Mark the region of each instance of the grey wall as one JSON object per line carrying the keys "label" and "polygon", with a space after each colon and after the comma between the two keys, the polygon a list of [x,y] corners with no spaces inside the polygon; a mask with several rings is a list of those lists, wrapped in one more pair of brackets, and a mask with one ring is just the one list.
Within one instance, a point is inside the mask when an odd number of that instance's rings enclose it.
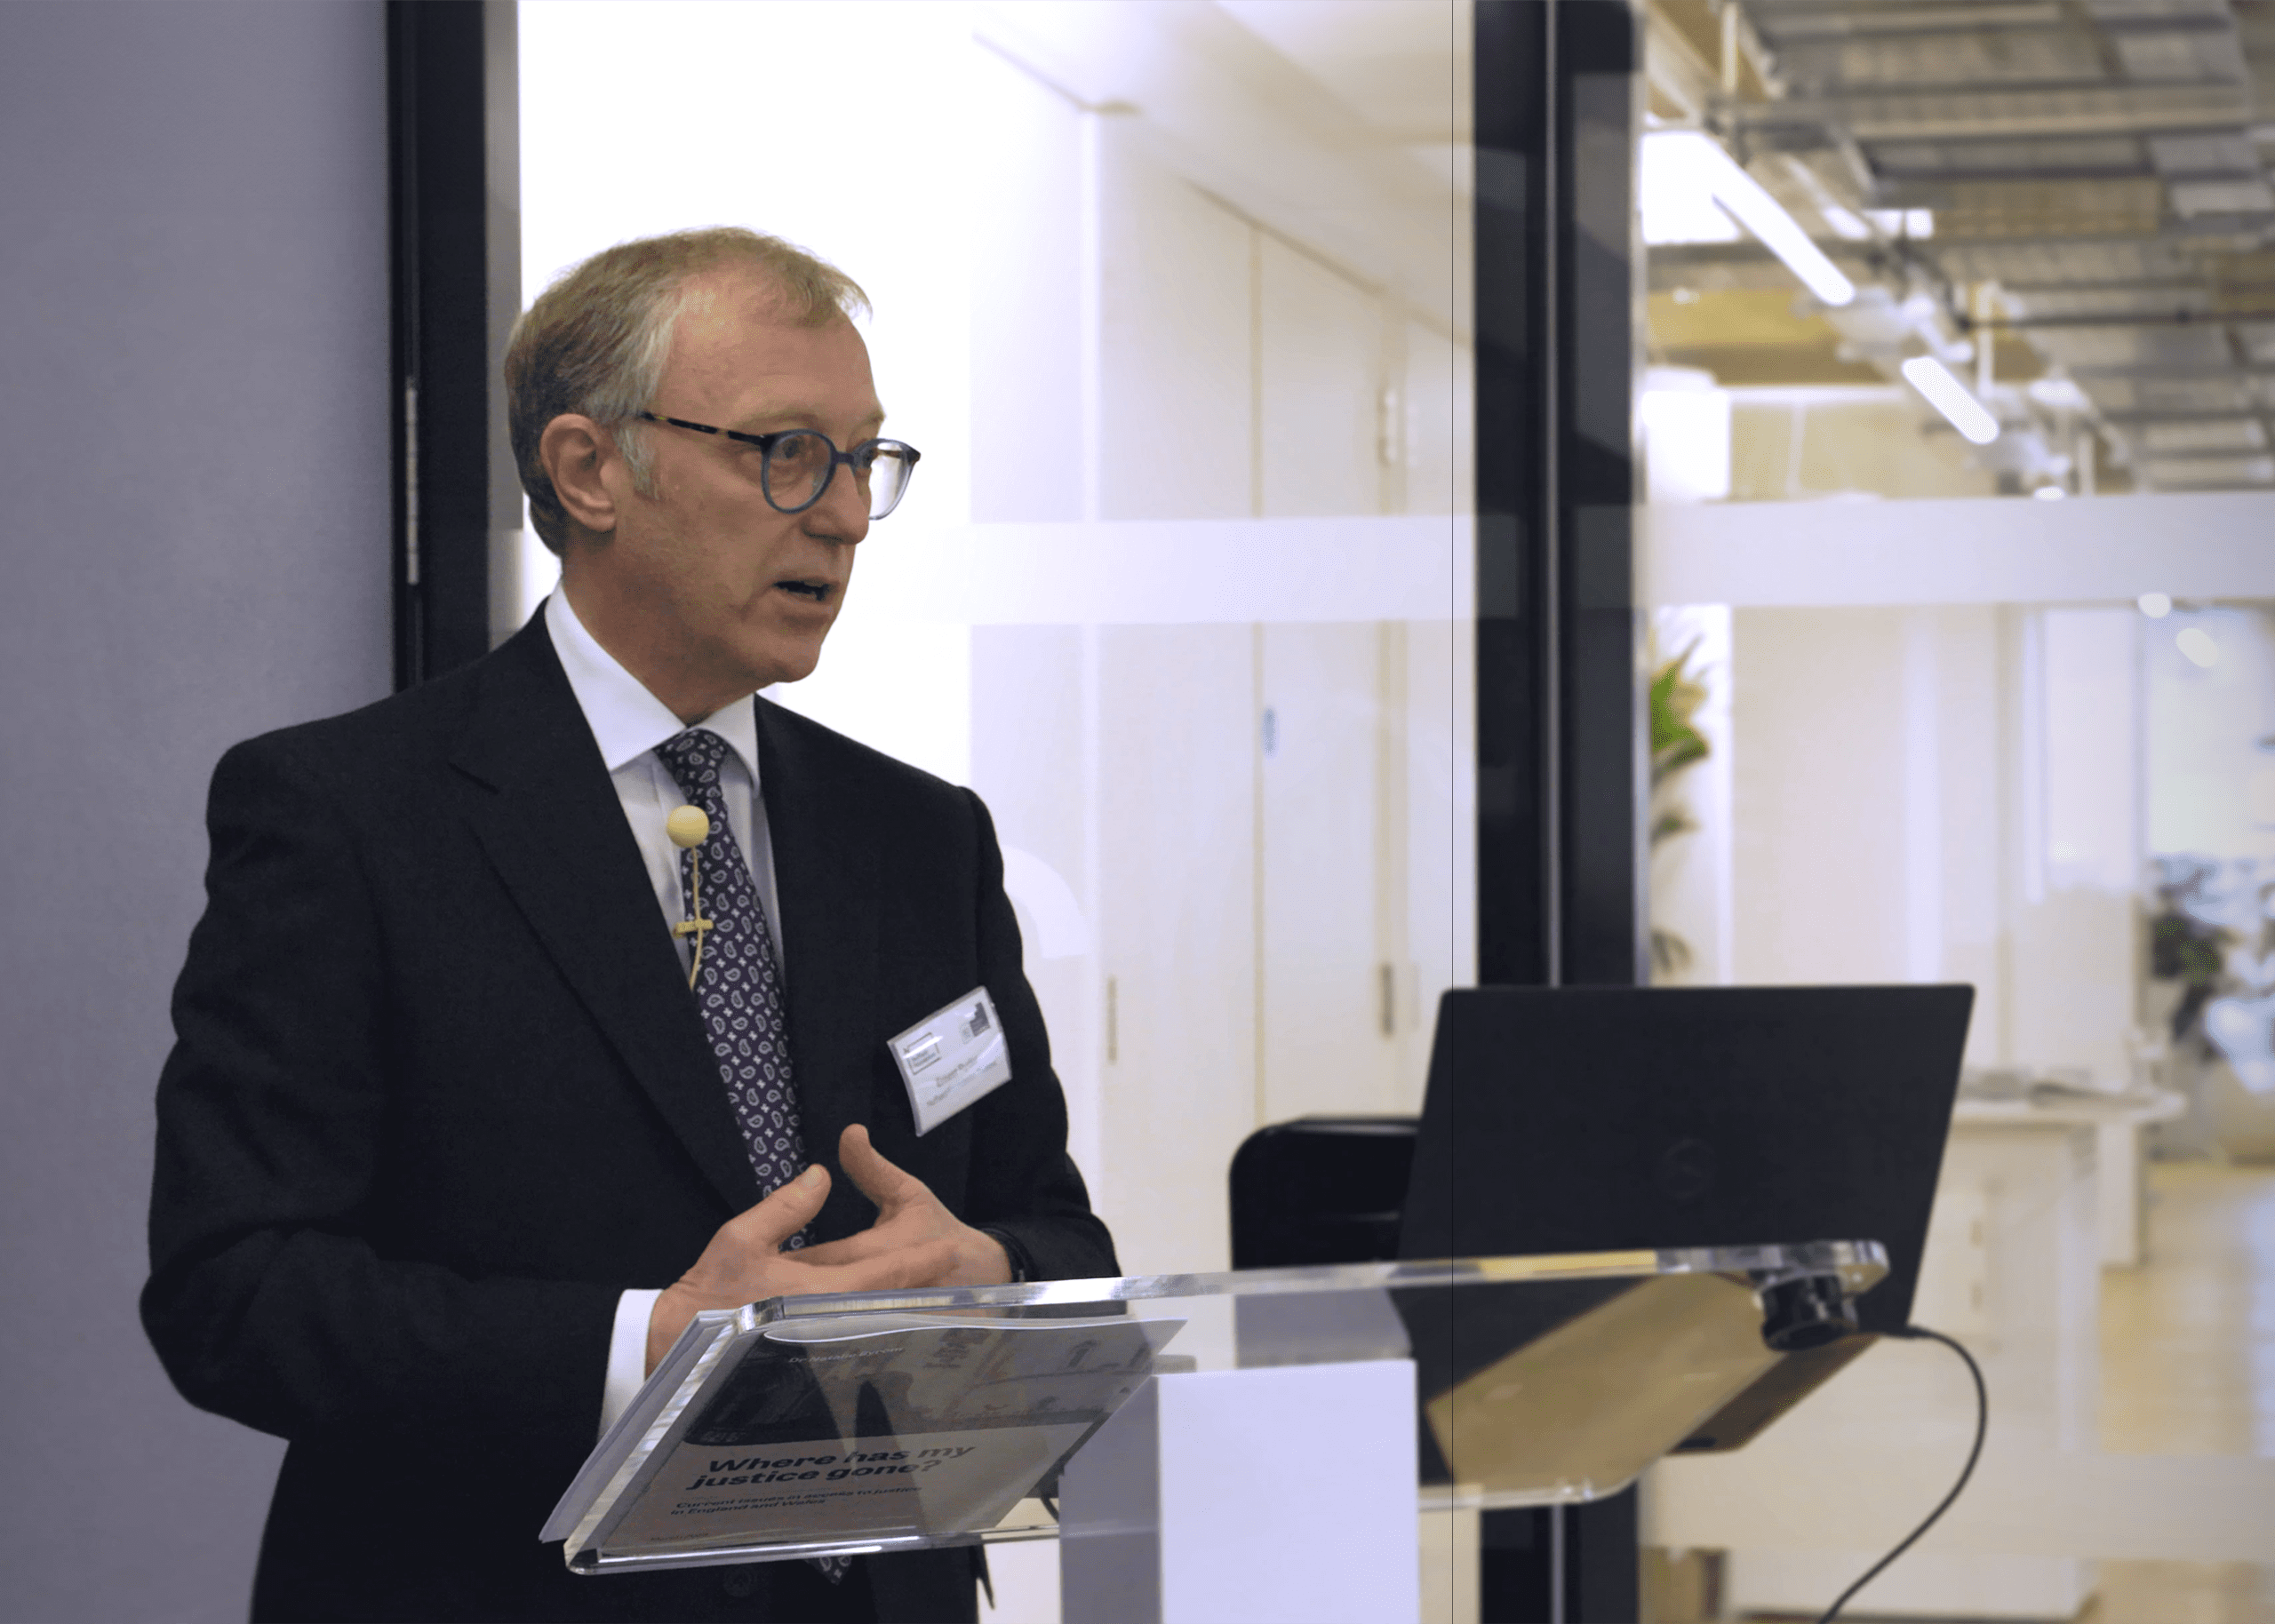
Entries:
{"label": "grey wall", "polygon": [[170,1040],[165,999],[201,899],[203,789],[218,753],[239,736],[377,698],[387,689],[388,397],[384,32],[375,4],[0,4],[0,1088],[8,1111],[0,1141],[0,1618],[109,1620],[241,1619],[277,1444],[186,1406],[166,1383],[136,1323],[156,1077]]}

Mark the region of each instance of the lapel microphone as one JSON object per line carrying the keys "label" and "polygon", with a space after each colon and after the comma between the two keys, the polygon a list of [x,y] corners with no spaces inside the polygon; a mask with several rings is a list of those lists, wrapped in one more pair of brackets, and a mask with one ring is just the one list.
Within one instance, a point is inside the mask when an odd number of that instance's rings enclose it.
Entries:
{"label": "lapel microphone", "polygon": [[[702,917],[699,892],[699,858],[691,858],[688,864],[689,886],[689,917],[673,927],[673,935],[678,938],[693,937],[693,951],[689,975],[689,987],[693,990],[699,972],[706,934],[714,928],[716,921]],[[686,803],[674,809],[666,819],[666,833],[676,848],[691,853],[706,840],[712,829],[707,815],[698,807]]]}

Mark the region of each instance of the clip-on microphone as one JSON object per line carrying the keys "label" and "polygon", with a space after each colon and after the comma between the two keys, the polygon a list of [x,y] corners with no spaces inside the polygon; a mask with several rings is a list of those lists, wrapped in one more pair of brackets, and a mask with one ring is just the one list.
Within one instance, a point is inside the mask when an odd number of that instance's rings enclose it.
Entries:
{"label": "clip-on microphone", "polygon": [[[715,927],[715,921],[702,917],[699,893],[699,858],[689,864],[689,918],[673,926],[675,937],[693,937],[693,952],[689,975],[689,988],[694,988],[699,970],[706,933]],[[666,831],[674,846],[691,853],[707,840],[711,827],[709,819],[702,808],[690,804],[677,807],[667,817]]]}

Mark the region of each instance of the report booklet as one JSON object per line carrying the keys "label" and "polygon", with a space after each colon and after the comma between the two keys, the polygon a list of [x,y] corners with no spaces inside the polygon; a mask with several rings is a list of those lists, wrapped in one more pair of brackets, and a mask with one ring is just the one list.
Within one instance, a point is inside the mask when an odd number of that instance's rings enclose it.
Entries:
{"label": "report booklet", "polygon": [[1030,1318],[873,1312],[778,1318],[771,1303],[699,1316],[588,1459],[539,1536],[564,1540],[564,1560],[579,1572],[812,1555],[829,1546],[918,1548],[989,1529],[1042,1482],[1141,1384],[1183,1320],[1124,1318]]}

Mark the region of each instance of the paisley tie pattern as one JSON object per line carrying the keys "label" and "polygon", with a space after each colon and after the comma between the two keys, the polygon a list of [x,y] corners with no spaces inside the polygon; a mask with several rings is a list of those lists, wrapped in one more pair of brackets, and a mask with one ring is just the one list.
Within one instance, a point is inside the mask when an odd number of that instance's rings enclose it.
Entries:
{"label": "paisley tie pattern", "polygon": [[[794,1178],[805,1165],[777,960],[763,904],[726,815],[720,770],[730,747],[719,734],[698,727],[655,748],[688,802],[701,808],[710,821],[711,833],[700,847],[681,852],[682,897],[687,897],[698,863],[704,915],[711,919],[693,989],[763,1197]],[[833,1556],[808,1560],[834,1585],[842,1582],[851,1558]],[[784,1250],[802,1249],[809,1237],[803,1231],[785,1242]]]}
{"label": "paisley tie pattern", "polygon": [[[701,847],[681,853],[682,894],[699,863],[701,903],[714,927],[706,933],[694,991],[762,1194],[769,1194],[797,1174],[805,1164],[777,960],[763,904],[727,818],[720,770],[730,747],[721,735],[698,727],[655,748],[684,796],[709,817],[712,832]],[[786,1243],[786,1249],[804,1245],[802,1234]]]}

